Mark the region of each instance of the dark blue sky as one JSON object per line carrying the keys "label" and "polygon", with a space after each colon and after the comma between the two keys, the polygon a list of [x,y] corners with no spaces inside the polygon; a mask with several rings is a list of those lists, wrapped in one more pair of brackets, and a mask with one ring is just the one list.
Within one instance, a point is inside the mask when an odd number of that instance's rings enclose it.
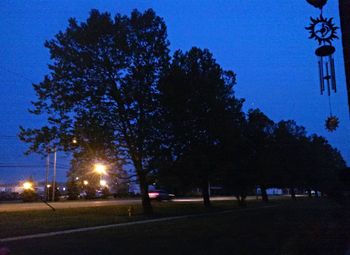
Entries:
{"label": "dark blue sky", "polygon": [[[347,109],[346,92],[343,59],[340,40],[333,43],[337,49],[335,56],[338,87],[338,93],[332,97],[333,111],[341,120],[339,129],[332,134],[324,130],[324,122],[329,112],[328,97],[319,95],[317,61],[313,51],[317,46],[316,41],[307,40],[308,33],[304,28],[309,22],[309,16],[319,16],[319,11],[309,5],[303,0],[228,0],[224,1],[184,0],[132,1],[128,0],[108,1],[73,1],[69,0],[51,1],[27,1],[1,0],[0,5],[0,82],[1,89],[0,98],[0,183],[23,180],[31,175],[38,179],[44,179],[45,162],[36,156],[23,156],[26,146],[16,138],[19,126],[36,127],[43,123],[43,119],[31,116],[26,110],[35,98],[31,83],[40,81],[46,73],[49,60],[48,51],[43,46],[44,41],[52,38],[58,31],[66,29],[68,17],[74,17],[83,22],[92,8],[115,13],[129,14],[134,7],[142,11],[152,7],[166,22],[172,51],[178,49],[187,50],[193,46],[210,49],[220,64],[226,69],[231,69],[237,73],[238,83],[235,90],[237,95],[246,99],[245,110],[252,107],[259,108],[276,121],[283,119],[295,119],[297,123],[306,127],[309,133],[317,133],[328,138],[332,145],[340,149],[345,159],[350,163],[349,120]],[[335,16],[335,22],[339,25],[339,19],[337,1],[329,1],[324,11],[325,16]],[[59,155],[58,177],[63,180],[68,167],[67,155]]]}

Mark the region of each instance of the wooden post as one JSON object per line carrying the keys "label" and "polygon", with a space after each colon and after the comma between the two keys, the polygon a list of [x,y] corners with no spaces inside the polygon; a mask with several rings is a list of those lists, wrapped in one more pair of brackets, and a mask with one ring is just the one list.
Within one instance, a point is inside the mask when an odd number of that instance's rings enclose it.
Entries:
{"label": "wooden post", "polygon": [[343,49],[344,61],[346,78],[347,90],[348,100],[349,112],[350,114],[350,0],[339,0],[339,9],[341,25],[342,39]]}

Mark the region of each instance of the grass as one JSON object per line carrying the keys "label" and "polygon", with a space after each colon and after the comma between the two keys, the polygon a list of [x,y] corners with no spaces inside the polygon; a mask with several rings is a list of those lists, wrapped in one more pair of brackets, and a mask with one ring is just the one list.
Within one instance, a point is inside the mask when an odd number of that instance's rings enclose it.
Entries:
{"label": "grass", "polygon": [[[295,201],[276,201],[277,207],[259,209],[262,203],[249,204],[248,210],[237,209],[231,213],[220,215],[209,215],[187,219],[95,231],[6,243],[4,244],[11,250],[11,254],[85,254],[157,254],[234,254],[243,255],[247,254],[290,255],[311,254],[344,255],[347,245],[350,240],[349,212],[330,201],[322,199],[304,200]],[[202,212],[206,211],[198,203],[186,204],[161,203],[156,205],[155,209],[159,216],[163,216]],[[65,221],[74,212],[82,212],[81,221],[93,218],[94,225],[104,218],[111,220],[114,214],[109,212],[113,208],[90,208],[94,210],[82,209],[77,209],[61,212],[56,218]],[[231,203],[216,203],[216,210],[235,208]],[[116,214],[123,208],[114,208]],[[19,217],[13,215],[9,217]]]}
{"label": "grass", "polygon": [[[76,228],[111,224],[146,219],[147,217],[142,214],[142,209],[140,205],[132,205],[132,217],[128,217],[128,210],[130,206],[126,205],[115,205],[113,206],[106,206],[86,208],[77,208],[57,209],[56,211],[46,210],[38,210],[14,212],[4,212],[0,213],[0,238],[45,232],[69,229]],[[153,203],[155,214],[151,217],[160,217],[199,213],[207,211],[200,203],[188,203],[157,202]],[[232,201],[224,201],[222,202],[213,202],[214,207],[211,210],[219,210],[230,209],[238,206]]]}

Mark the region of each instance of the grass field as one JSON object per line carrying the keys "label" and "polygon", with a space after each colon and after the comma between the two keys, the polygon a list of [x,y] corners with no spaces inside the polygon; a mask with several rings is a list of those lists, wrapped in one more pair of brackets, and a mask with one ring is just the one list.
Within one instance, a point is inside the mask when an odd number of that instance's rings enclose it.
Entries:
{"label": "grass field", "polygon": [[[9,248],[12,254],[149,254],[236,254],[240,255],[251,254],[283,254],[287,255],[302,254],[335,254],[344,255],[350,240],[350,213],[343,208],[330,201],[322,199],[304,200],[295,201],[279,201],[273,202],[277,207],[261,208],[262,202],[247,205],[249,209],[239,209],[231,203],[223,202],[215,204],[216,210],[233,209],[231,213],[219,215],[208,215],[186,219],[155,223],[64,235],[60,236],[19,241],[0,244]],[[48,220],[47,212],[11,213],[6,214],[7,220],[15,220],[13,227],[16,231],[11,231],[11,222],[5,222],[3,213],[0,215],[1,223],[0,227],[2,236],[27,233],[41,232],[80,226],[108,224],[112,222],[120,222],[128,220],[138,220],[143,218],[136,207],[136,216],[130,218],[125,216],[127,211],[126,207],[111,208],[71,209],[56,213],[55,220]],[[199,203],[185,204],[159,203],[155,207],[157,217],[206,212]],[[43,223],[47,223],[48,227],[42,227]],[[26,227],[21,230],[21,223]],[[81,214],[77,218],[76,213]],[[3,227],[8,230],[3,231]]]}
{"label": "grass field", "polygon": [[[59,209],[55,211],[47,210],[20,211],[18,212],[4,212],[0,213],[0,238],[53,231],[69,229],[81,227],[86,227],[127,222],[150,218],[142,215],[142,209],[140,205],[132,205],[132,216],[128,218],[128,211],[130,206],[126,205],[117,205],[115,206],[108,206],[84,208],[75,208]],[[155,213],[151,218],[163,217],[181,215],[202,213],[207,211],[200,202],[190,203],[155,202],[153,205]],[[238,208],[236,202],[230,201],[218,201],[213,203],[213,208],[209,211],[218,211],[227,209]],[[261,206],[263,203],[251,202],[250,206]]]}

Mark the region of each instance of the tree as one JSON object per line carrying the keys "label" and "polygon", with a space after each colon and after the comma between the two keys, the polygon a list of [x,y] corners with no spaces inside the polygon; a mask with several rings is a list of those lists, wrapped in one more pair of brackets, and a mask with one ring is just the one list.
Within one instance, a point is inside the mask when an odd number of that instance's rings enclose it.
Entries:
{"label": "tree", "polygon": [[209,50],[203,50],[194,47],[187,52],[175,51],[169,70],[161,82],[160,91],[165,126],[161,129],[166,133],[164,151],[168,151],[167,159],[173,163],[167,168],[177,169],[173,173],[183,179],[188,186],[201,188],[205,207],[210,205],[208,186],[209,182],[218,174],[221,142],[225,132],[233,127],[235,122],[239,122],[242,115],[241,109],[243,101],[235,98],[232,89],[236,81],[235,74],[231,71],[224,71],[216,62]]}
{"label": "tree", "polygon": [[78,199],[80,194],[80,190],[77,181],[76,182],[75,178],[71,178],[69,177],[68,179],[67,186],[68,200],[76,200]]}
{"label": "tree", "polygon": [[295,192],[295,188],[302,182],[301,175],[303,166],[301,166],[304,156],[301,147],[301,142],[306,136],[306,132],[304,127],[297,125],[295,121],[289,120],[287,121],[280,121],[277,125],[274,135],[276,140],[274,150],[276,159],[280,160],[279,161],[279,169],[276,171],[281,171],[280,174],[281,179],[280,183],[282,187],[289,186],[292,199],[296,199]]}
{"label": "tree", "polygon": [[273,181],[272,179],[274,166],[273,165],[274,159],[270,157],[271,155],[271,147],[273,143],[273,134],[275,125],[273,121],[270,119],[262,112],[258,109],[251,110],[248,111],[248,127],[246,131],[251,148],[250,152],[249,167],[254,171],[255,175],[256,181],[260,188],[263,201],[267,202],[268,198],[266,190],[268,186],[270,186]]}
{"label": "tree", "polygon": [[307,185],[316,191],[320,191],[323,193],[329,193],[337,187],[335,186],[340,186],[339,179],[339,172],[346,168],[346,164],[339,151],[331,146],[328,141],[324,137],[320,136],[313,134],[315,135],[310,136],[309,139],[310,153],[308,154],[309,160],[309,170],[307,174]]}
{"label": "tree", "polygon": [[41,83],[33,85],[38,98],[31,113],[48,116],[48,125],[38,129],[27,129],[21,128],[21,139],[31,144],[30,151],[35,152],[44,151],[48,144],[53,144],[59,148],[66,150],[72,150],[71,139],[76,138],[90,144],[92,137],[85,134],[91,127],[101,127],[104,147],[112,148],[115,153],[128,159],[133,165],[140,184],[144,214],[152,213],[152,208],[148,194],[148,179],[153,170],[149,163],[156,152],[159,134],[155,127],[158,109],[157,89],[158,81],[169,63],[167,33],[164,21],[151,10],[146,10],[143,14],[134,9],[130,17],[117,14],[113,20],[109,13],[101,13],[96,10],[92,10],[87,21],[79,24],[75,19],[70,19],[66,30],[57,34],[54,39],[48,41],[44,44],[50,51],[52,62],[49,66],[50,72]]}

